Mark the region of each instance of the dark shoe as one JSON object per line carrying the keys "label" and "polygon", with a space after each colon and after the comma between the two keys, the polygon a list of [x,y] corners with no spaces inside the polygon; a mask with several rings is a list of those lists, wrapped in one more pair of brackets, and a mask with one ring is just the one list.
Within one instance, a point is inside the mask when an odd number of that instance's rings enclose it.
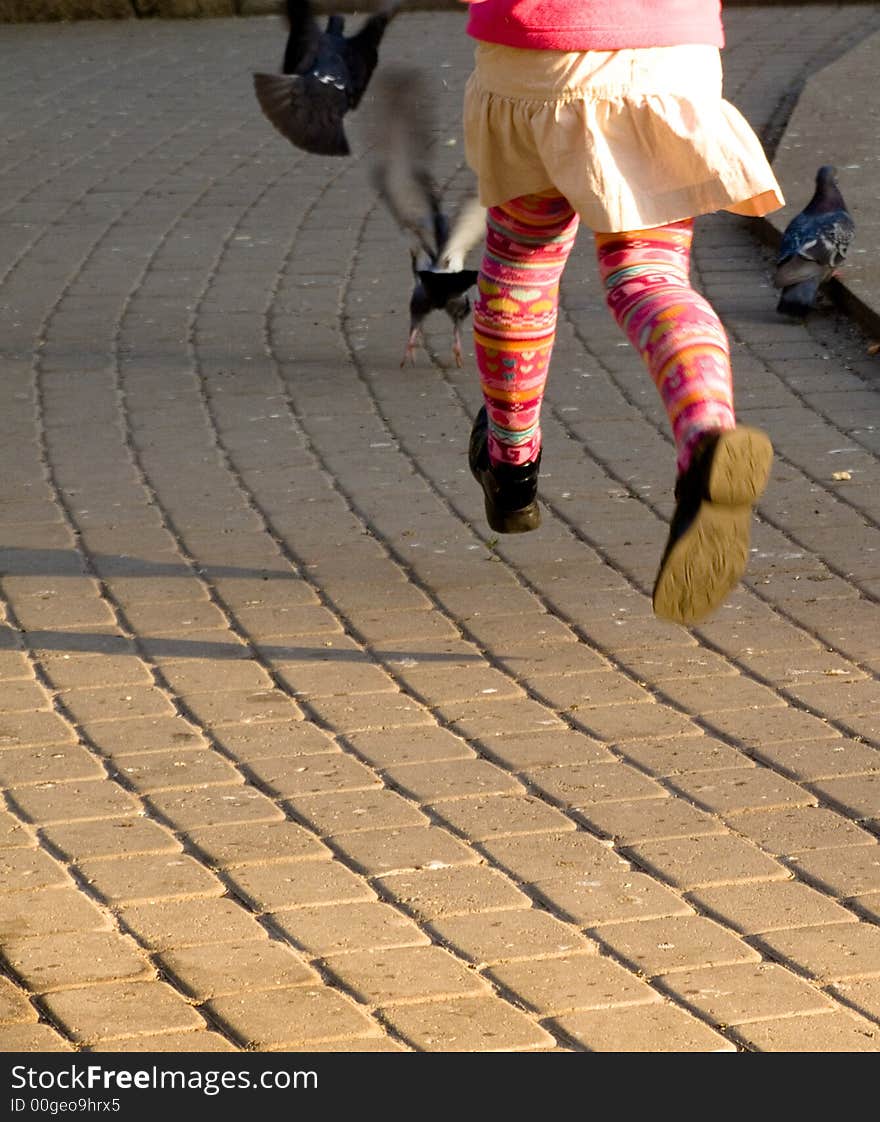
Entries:
{"label": "dark shoe", "polygon": [[653,606],[656,616],[686,625],[696,624],[716,609],[740,580],[748,561],[752,508],[768,482],[773,453],[769,438],[759,429],[744,427],[709,433],[697,447],[688,469],[678,479],[675,490],[676,505],[667,542],[653,590]]}
{"label": "dark shoe", "polygon": [[488,452],[488,421],[485,406],[482,406],[474,422],[469,443],[469,463],[472,474],[483,489],[486,515],[489,526],[498,533],[521,533],[537,529],[541,520],[540,510],[536,501],[540,456],[534,461],[524,465],[490,464]]}

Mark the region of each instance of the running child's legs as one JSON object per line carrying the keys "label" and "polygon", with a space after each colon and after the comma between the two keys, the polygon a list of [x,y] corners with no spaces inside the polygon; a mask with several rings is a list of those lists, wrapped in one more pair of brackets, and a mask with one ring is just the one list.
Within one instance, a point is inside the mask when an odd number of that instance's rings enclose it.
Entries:
{"label": "running child's legs", "polygon": [[520,197],[488,211],[486,244],[473,313],[475,353],[489,422],[488,450],[491,463],[521,465],[536,461],[541,448],[540,411],[555,335],[560,278],[577,234],[578,218],[566,199],[554,191]]}
{"label": "running child's legs", "polygon": [[694,447],[706,431],[734,429],[735,423],[729,348],[726,334],[712,306],[690,286],[689,275],[690,251],[693,232],[693,220],[686,220],[651,229],[622,233],[595,233],[595,239],[601,279],[605,287],[607,304],[615,318],[645,362],[666,408],[676,446],[678,474],[687,470]]}
{"label": "running child's legs", "polygon": [[[697,623],[718,607],[743,574],[748,557],[752,508],[768,481],[773,449],[765,433],[735,424],[728,338],[712,306],[691,287],[688,274],[693,222],[687,220],[648,230],[594,235],[608,306],[647,366],[667,411],[677,451],[676,505],[652,595],[655,615],[686,625]],[[489,211],[487,241],[474,312],[475,348],[486,408],[476,418],[469,447],[470,468],[483,489],[488,524],[502,534],[535,530],[541,521],[536,496],[541,445],[540,410],[555,333],[559,282],[577,230],[578,219],[567,201],[554,192],[523,197]]]}
{"label": "running child's legs", "polygon": [[[476,358],[489,421],[489,457],[495,463],[523,464],[536,460],[541,446],[540,411],[555,336],[559,283],[578,229],[578,218],[565,198],[550,191],[520,198],[489,210],[486,246],[473,314]],[[712,306],[690,286],[689,270],[693,223],[687,220],[648,230],[595,235],[600,273],[610,311],[644,359],[667,412],[676,446],[679,475],[687,469],[693,448],[706,431],[735,428],[730,360],[726,334]]]}

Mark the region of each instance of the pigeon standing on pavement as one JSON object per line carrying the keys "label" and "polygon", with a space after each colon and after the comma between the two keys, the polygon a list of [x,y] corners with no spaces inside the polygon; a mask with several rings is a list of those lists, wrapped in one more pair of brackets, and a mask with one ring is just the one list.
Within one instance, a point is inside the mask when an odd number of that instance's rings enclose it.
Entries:
{"label": "pigeon standing on pavement", "polygon": [[784,232],[777,256],[774,285],[782,290],[777,307],[778,313],[801,319],[805,318],[815,305],[820,286],[832,276],[837,266],[843,263],[854,234],[854,223],[836,181],[836,169],[830,165],[822,165],[816,175],[814,194],[804,209],[791,220]]}
{"label": "pigeon standing on pavement", "polygon": [[400,0],[389,2],[367,19],[357,33],[347,37],[344,33],[344,16],[330,15],[322,32],[308,0],[285,0],[285,11],[289,28],[281,74],[255,73],[253,77],[255,92],[263,113],[278,131],[297,147],[314,154],[346,156],[351,151],[342,120],[348,112],[357,108],[378,62],[379,45],[391,20],[400,6]]}
{"label": "pigeon standing on pavement", "polygon": [[428,315],[436,309],[446,312],[453,324],[453,356],[457,367],[462,365],[461,325],[471,311],[468,290],[478,281],[478,270],[463,268],[468,251],[485,235],[486,211],[475,196],[466,200],[452,223],[442,206],[442,197],[430,170],[429,149],[432,137],[431,98],[421,73],[411,68],[394,68],[385,72],[377,82],[377,156],[373,170],[373,183],[398,224],[412,238],[411,257],[415,283],[409,303],[410,329],[401,365],[415,361],[415,350],[422,337],[422,327]]}

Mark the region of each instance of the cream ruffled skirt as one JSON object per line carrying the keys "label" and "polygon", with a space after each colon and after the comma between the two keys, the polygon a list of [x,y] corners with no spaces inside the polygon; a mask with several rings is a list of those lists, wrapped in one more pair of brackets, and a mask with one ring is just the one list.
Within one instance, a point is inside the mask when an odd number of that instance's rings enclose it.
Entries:
{"label": "cream ruffled skirt", "polygon": [[554,188],[566,197],[589,228],[602,232],[638,230],[720,210],[757,217],[784,206],[784,198],[756,134],[736,108],[722,98],[722,68],[718,49],[697,45],[612,51],[567,52],[527,50],[480,42],[475,49],[475,67],[465,91],[464,124],[466,158],[478,177],[480,201],[490,207],[515,197]]}

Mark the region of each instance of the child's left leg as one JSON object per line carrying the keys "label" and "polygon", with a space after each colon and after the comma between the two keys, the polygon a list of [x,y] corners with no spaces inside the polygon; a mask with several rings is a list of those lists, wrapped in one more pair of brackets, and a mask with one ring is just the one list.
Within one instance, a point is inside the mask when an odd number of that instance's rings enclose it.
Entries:
{"label": "child's left leg", "polygon": [[687,469],[695,445],[706,431],[735,428],[732,380],[727,334],[710,303],[691,287],[689,275],[693,220],[686,220],[658,228],[618,234],[595,234],[600,273],[610,310],[646,364],[666,409],[676,446],[679,475]]}
{"label": "child's left leg", "polygon": [[739,580],[747,563],[752,505],[765,487],[773,455],[768,437],[759,430],[736,426],[728,343],[724,328],[710,303],[690,286],[689,268],[693,223],[687,220],[648,230],[595,235],[600,272],[610,310],[644,360],[666,408],[677,452],[676,508],[653,593],[654,610],[659,616],[686,624],[697,622],[715,610]]}

